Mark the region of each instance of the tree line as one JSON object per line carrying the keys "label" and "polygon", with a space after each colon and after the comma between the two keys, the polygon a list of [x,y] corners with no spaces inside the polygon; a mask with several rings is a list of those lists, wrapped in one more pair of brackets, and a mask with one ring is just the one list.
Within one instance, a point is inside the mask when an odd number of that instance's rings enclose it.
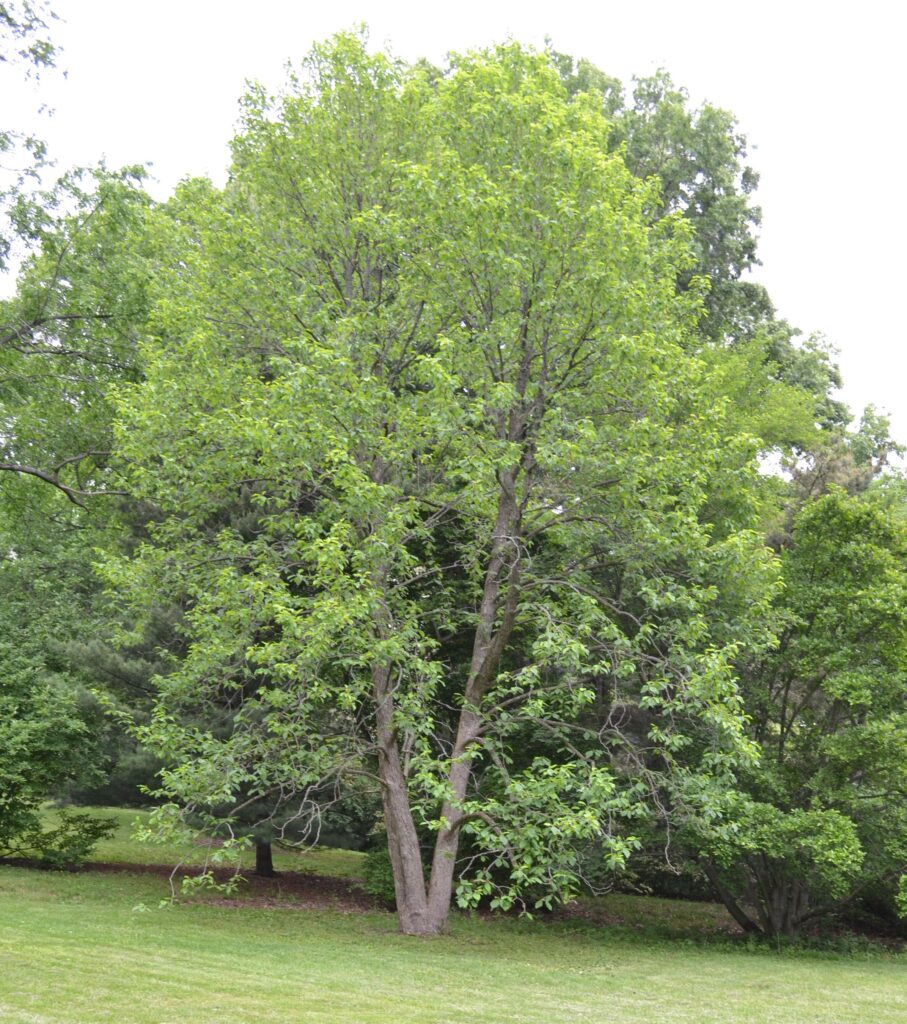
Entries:
{"label": "tree line", "polygon": [[254,86],[245,97],[227,185],[188,179],[162,204],[146,196],[141,169],[74,171],[46,191],[9,197],[10,231],[27,250],[13,297],[0,304],[0,532],[0,605],[4,642],[0,847],[60,859],[83,852],[98,828],[77,815],[53,835],[41,830],[39,804],[52,791],[84,795],[141,778],[158,801],[161,827],[204,826],[264,851],[269,841],[377,831],[403,931],[431,935],[444,929],[451,905],[541,909],[590,887],[650,881],[656,863],[712,889],[746,931],[787,936],[862,899],[893,915],[907,859],[907,616],[903,479],[885,469],[895,446],[883,418],[868,409],[856,429],[834,391],[841,381],[827,344],[793,330],[745,273],[756,263],[756,179],[733,117],[709,105],[696,109],[663,71],[625,90],[588,62],[511,44],[451,58],[446,67],[398,62],[353,32],[317,45],[279,96]]}

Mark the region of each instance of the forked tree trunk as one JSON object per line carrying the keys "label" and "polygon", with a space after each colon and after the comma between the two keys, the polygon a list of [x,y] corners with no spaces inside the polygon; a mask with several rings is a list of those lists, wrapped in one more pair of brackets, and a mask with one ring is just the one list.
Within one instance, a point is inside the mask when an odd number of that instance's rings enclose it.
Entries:
{"label": "forked tree trunk", "polygon": [[520,560],[518,539],[521,519],[515,492],[518,469],[500,472],[499,481],[501,486],[489,560],[486,570],[469,671],[448,778],[449,795],[440,813],[447,825],[438,832],[433,857],[429,893],[430,910],[433,916],[447,918],[452,895],[454,874],[465,800],[472,768],[474,744],[481,734],[481,720],[477,712],[488,688],[496,676],[503,650],[510,638],[516,618],[520,588]]}
{"label": "forked tree trunk", "polygon": [[768,936],[775,938],[779,937],[796,938],[799,934],[801,925],[808,909],[808,893],[806,887],[800,880],[781,877],[772,879],[763,885],[764,896],[760,907],[764,930]]}
{"label": "forked tree trunk", "polygon": [[[429,885],[425,880],[418,835],[411,813],[408,790],[396,740],[387,721],[382,724],[383,716],[379,710],[379,735],[386,737],[379,744],[379,760],[389,855],[393,872],[399,926],[404,935],[435,936],[443,933],[447,927],[453,890],[453,878],[459,839],[459,808],[466,791],[472,759],[468,752],[454,757],[449,776],[452,798],[442,807],[442,814],[453,826],[440,830],[436,838]],[[463,712],[455,752],[467,750],[474,737],[475,714]]]}
{"label": "forked tree trunk", "polygon": [[479,737],[481,721],[476,711],[495,674],[515,621],[519,589],[519,557],[513,546],[520,519],[514,493],[516,472],[501,473],[502,487],[465,691],[448,776],[449,795],[441,809],[441,817],[447,824],[436,837],[429,883],[426,887],[417,832],[412,818],[407,785],[393,721],[393,701],[389,669],[373,669],[373,686],[376,699],[379,760],[390,859],[393,871],[400,927],[405,934],[438,935],[446,929],[453,891],[453,883],[463,812],[473,760],[472,747]]}
{"label": "forked tree trunk", "polygon": [[461,809],[467,790],[472,765],[471,746],[479,733],[479,720],[476,714],[465,709],[461,713],[449,776],[450,798],[443,806],[441,812],[443,819],[450,824],[438,832],[434,848],[429,889],[429,906],[433,919],[443,919],[445,927],[452,896],[457,853],[459,845]]}

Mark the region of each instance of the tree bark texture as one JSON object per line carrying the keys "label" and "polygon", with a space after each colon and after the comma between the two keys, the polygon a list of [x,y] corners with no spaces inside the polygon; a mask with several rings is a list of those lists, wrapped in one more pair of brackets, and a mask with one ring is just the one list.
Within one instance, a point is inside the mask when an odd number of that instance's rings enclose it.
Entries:
{"label": "tree bark texture", "polygon": [[274,868],[271,843],[256,840],[255,847],[256,856],[255,875],[269,878],[274,877],[278,874]]}

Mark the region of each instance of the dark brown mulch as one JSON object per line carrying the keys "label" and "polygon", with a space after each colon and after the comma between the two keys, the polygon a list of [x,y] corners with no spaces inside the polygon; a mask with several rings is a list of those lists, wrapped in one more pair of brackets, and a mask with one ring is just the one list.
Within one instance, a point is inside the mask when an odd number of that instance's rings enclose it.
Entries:
{"label": "dark brown mulch", "polygon": [[[357,880],[325,876],[312,873],[282,872],[272,878],[259,877],[250,872],[242,875],[235,895],[224,896],[214,891],[201,891],[191,901],[229,907],[307,910],[331,909],[347,913],[362,913],[381,908],[379,904],[358,886]],[[182,877],[190,878],[197,873],[191,869],[180,870],[174,875],[172,865],[146,865],[118,862],[88,862],[78,869],[80,872],[109,873],[152,874],[169,880],[172,875],[178,892]],[[235,872],[228,868],[214,868],[209,871],[221,885],[234,877]],[[2,862],[14,866],[35,867],[40,865],[33,861],[8,859]]]}

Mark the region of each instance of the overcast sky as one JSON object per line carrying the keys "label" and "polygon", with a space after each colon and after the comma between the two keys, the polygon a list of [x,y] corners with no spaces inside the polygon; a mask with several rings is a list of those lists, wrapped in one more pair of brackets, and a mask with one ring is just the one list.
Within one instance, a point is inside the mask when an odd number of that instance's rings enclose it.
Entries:
{"label": "overcast sky", "polygon": [[242,0],[57,0],[51,4],[62,19],[52,27],[68,77],[46,74],[36,88],[22,85],[21,76],[0,78],[3,127],[38,125],[32,110],[40,97],[56,110],[37,127],[61,167],[106,158],[110,166],[150,161],[161,197],[184,175],[205,174],[223,181],[229,139],[246,78],[278,88],[286,61],[300,59],[314,41],[366,20],[374,44],[387,43],[399,57],[441,60],[445,53],[513,38],[541,47],[549,36],[558,50],[589,58],[606,72],[626,80],[664,66],[698,104],[705,100],[732,111],[750,142],[750,162],[762,174],[758,197],[764,213],[757,278],[766,284],[781,314],[806,333],[821,332],[839,349],[847,400],[856,411],[870,401],[891,414],[896,435],[907,441],[907,407],[902,392],[907,354],[903,247],[907,238],[907,204],[900,195],[907,159],[904,125],[904,19],[897,4],[869,1],[839,5],[789,0],[785,3],[648,2],[639,4],[459,0],[443,4],[338,0]]}

